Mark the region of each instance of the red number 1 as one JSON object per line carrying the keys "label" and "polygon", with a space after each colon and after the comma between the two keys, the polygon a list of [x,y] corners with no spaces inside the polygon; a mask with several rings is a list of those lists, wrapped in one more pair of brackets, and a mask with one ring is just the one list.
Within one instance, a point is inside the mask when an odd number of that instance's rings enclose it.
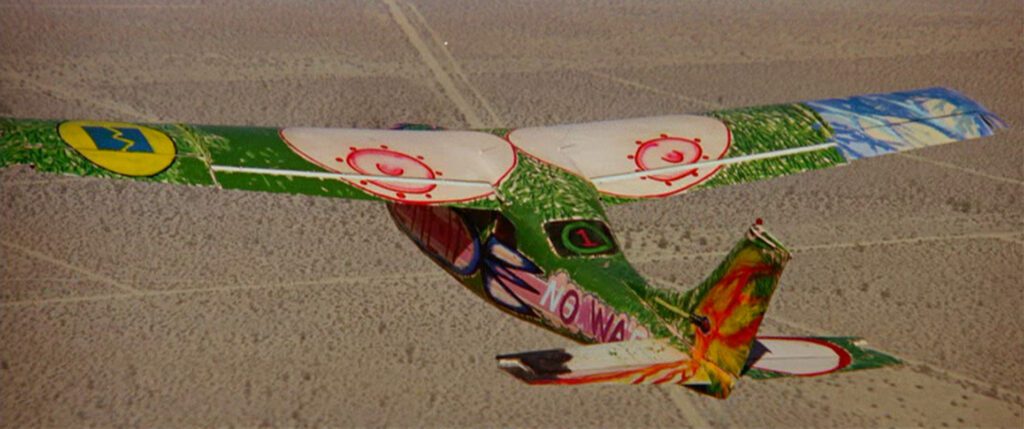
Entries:
{"label": "red number 1", "polygon": [[583,247],[597,247],[599,244],[591,241],[588,235],[586,230],[582,228],[575,230],[574,233],[580,236],[583,241],[582,244]]}

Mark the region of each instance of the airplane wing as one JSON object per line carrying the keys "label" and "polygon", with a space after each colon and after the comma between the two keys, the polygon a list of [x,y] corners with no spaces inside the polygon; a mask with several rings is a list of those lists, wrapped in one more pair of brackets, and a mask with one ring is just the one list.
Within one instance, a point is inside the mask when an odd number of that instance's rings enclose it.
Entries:
{"label": "airplane wing", "polygon": [[529,155],[570,170],[594,183],[606,202],[615,203],[670,196],[691,190],[766,179],[805,171],[843,165],[854,160],[934,145],[989,136],[1006,124],[979,104],[954,91],[943,88],[927,89],[711,112],[705,116],[679,115],[513,130],[506,138]]}
{"label": "airplane wing", "polygon": [[87,176],[117,177],[224,188],[488,209],[498,209],[498,185],[515,170],[519,156],[528,156],[562,167],[592,182],[607,203],[669,196],[690,190],[758,180],[845,164],[856,159],[990,135],[1006,124],[975,102],[944,87],[921,90],[711,112],[708,116],[678,115],[510,130],[449,131],[411,125],[402,130],[376,130],[309,128],[263,128],[172,124],[141,124],[99,121],[49,121],[0,118],[0,165],[31,164],[39,171]]}
{"label": "airplane wing", "polygon": [[74,175],[137,179],[146,181],[347,198],[381,200],[415,204],[433,204],[480,208],[496,208],[495,185],[513,169],[517,160],[514,148],[503,138],[486,132],[460,131],[327,129],[323,128],[263,128],[170,124],[142,124],[86,120],[54,121],[0,118],[0,167],[27,163],[39,171]]}

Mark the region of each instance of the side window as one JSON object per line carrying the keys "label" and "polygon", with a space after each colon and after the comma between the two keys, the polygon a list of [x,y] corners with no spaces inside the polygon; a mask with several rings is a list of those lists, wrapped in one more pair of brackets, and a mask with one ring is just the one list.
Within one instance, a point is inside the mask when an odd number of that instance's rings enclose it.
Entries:
{"label": "side window", "polygon": [[612,235],[607,224],[597,220],[562,220],[546,223],[544,227],[550,243],[558,254],[562,257],[607,255],[617,253],[619,250],[612,239]]}

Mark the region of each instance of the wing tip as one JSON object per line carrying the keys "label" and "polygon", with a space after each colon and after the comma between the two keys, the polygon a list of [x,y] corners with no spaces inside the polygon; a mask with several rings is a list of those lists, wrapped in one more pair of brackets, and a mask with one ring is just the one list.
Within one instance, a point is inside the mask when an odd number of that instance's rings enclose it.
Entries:
{"label": "wing tip", "polygon": [[831,141],[837,144],[840,151],[848,160],[870,157],[935,145],[992,136],[1000,129],[1007,128],[1006,122],[976,101],[951,88],[943,87],[931,87],[907,91],[860,95],[848,97],[808,101],[803,103],[819,114],[831,127],[833,132]]}

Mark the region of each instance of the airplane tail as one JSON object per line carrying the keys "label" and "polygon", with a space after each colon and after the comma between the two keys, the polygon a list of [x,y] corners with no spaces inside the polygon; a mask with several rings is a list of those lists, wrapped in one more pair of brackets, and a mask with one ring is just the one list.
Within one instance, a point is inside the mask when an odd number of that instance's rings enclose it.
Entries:
{"label": "airplane tail", "polygon": [[670,327],[671,337],[645,339],[503,355],[497,357],[500,368],[530,384],[570,385],[600,383],[649,384],[678,384],[717,398],[728,397],[740,376],[763,379],[797,376],[814,376],[837,372],[881,367],[901,363],[896,358],[864,347],[862,340],[851,337],[757,337],[757,332],[790,254],[778,241],[761,228],[759,221],[752,227],[710,276],[696,288],[684,293],[654,290],[651,298],[660,318]]}
{"label": "airplane tail", "polygon": [[759,326],[784,266],[791,255],[756,223],[713,273],[698,287],[684,294],[667,294],[655,298],[669,317],[679,322],[675,338],[596,345],[498,356],[500,366],[517,377],[533,384],[572,384],[606,382],[621,382],[633,384],[680,384],[713,396],[725,398],[743,372]]}
{"label": "airplane tail", "polygon": [[752,225],[745,236],[707,279],[700,285],[688,293],[687,301],[691,303],[688,309],[693,330],[691,335],[695,357],[709,360],[730,374],[739,375],[743,369],[757,332],[790,254],[777,240],[765,231],[759,224]]}
{"label": "airplane tail", "polygon": [[678,299],[682,311],[690,321],[688,336],[692,343],[689,353],[694,361],[702,362],[716,383],[692,385],[688,386],[707,394],[722,397],[727,396],[736,379],[743,375],[748,358],[755,343],[756,335],[790,254],[781,244],[761,227],[760,221],[751,226],[744,237],[704,282]]}

